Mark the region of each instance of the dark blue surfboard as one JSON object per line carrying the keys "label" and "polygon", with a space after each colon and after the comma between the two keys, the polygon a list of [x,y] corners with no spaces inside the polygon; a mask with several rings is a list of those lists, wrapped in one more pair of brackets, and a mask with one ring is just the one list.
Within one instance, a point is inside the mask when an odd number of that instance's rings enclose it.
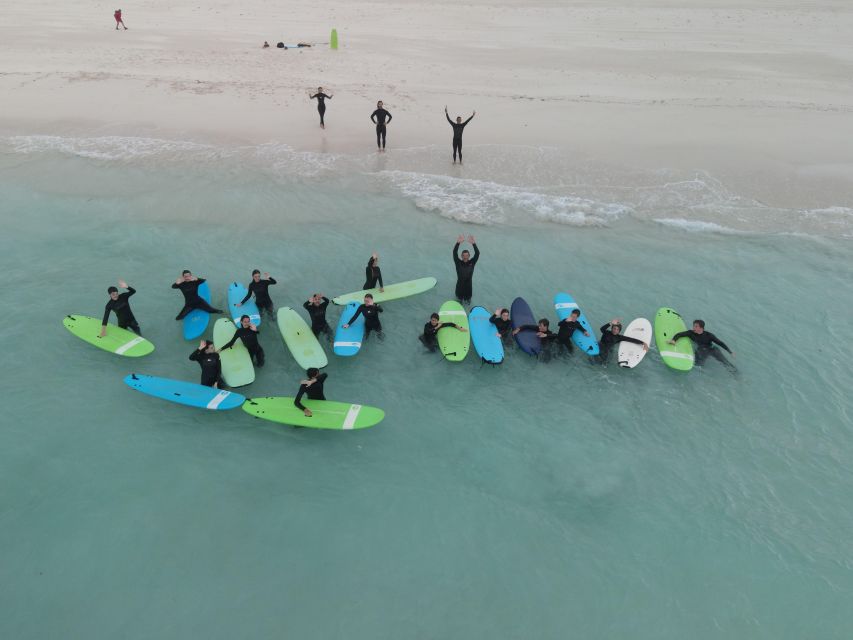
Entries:
{"label": "dark blue surfboard", "polygon": [[[533,314],[527,302],[523,298],[519,297],[513,301],[511,308],[511,322],[513,330],[524,325],[537,325],[537,320]],[[527,354],[535,356],[539,354],[542,349],[542,341],[538,336],[536,331],[521,331],[514,336],[519,348]]]}

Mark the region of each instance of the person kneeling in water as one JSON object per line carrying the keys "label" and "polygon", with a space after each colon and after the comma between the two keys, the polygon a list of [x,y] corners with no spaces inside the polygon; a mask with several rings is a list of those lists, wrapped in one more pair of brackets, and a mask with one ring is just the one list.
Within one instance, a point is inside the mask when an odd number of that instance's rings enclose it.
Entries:
{"label": "person kneeling in water", "polygon": [[557,344],[564,347],[568,353],[573,353],[573,348],[571,338],[575,331],[580,331],[586,336],[590,335],[579,321],[580,309],[573,309],[568,318],[558,321],[558,331],[555,340]]}
{"label": "person kneeling in water", "polygon": [[307,311],[311,319],[311,331],[317,338],[322,332],[331,338],[332,336],[332,331],[326,320],[326,311],[330,301],[323,294],[315,293],[302,305]]}
{"label": "person kneeling in water", "polygon": [[277,284],[277,281],[265,272],[262,280],[260,270],[256,269],[252,273],[252,280],[248,286],[246,296],[238,303],[234,306],[240,307],[248,301],[254,293],[255,301],[260,313],[264,311],[271,316],[274,314],[274,306],[268,292],[268,287]]}
{"label": "person kneeling in water", "polygon": [[606,364],[607,359],[612,348],[620,342],[627,342],[642,345],[645,351],[649,350],[648,344],[639,339],[627,336],[621,334],[622,326],[620,319],[616,318],[599,328],[602,333],[599,343],[600,348],[599,355],[599,360],[602,364]]}
{"label": "person kneeling in water", "polygon": [[364,298],[364,303],[360,305],[353,316],[347,323],[343,325],[343,329],[348,329],[351,324],[357,319],[359,315],[363,315],[365,319],[365,334],[364,339],[366,340],[371,331],[376,331],[377,336],[380,340],[384,340],[384,335],[378,314],[383,312],[382,307],[374,303],[372,294],[366,294]]}
{"label": "person kneeling in water", "polygon": [[198,349],[188,356],[190,360],[198,362],[201,368],[201,380],[199,384],[215,388],[220,388],[221,382],[221,364],[218,352],[215,348],[214,343],[201,339]]}
{"label": "person kneeling in water", "polygon": [[323,385],[328,376],[325,372],[321,374],[317,368],[309,368],[306,372],[309,379],[301,381],[299,390],[294,400],[294,405],[302,411],[306,417],[312,417],[312,412],[300,402],[301,398],[305,395],[311,400],[325,400]]}
{"label": "person kneeling in water", "polygon": [[252,323],[248,315],[243,315],[240,320],[241,326],[237,328],[231,340],[223,346],[220,350],[231,348],[239,337],[247,349],[251,357],[253,357],[258,367],[263,367],[265,361],[264,352],[259,343],[257,336],[259,333],[257,326]]}
{"label": "person kneeling in water", "polygon": [[511,339],[512,335],[513,335],[512,330],[509,310],[505,308],[497,309],[490,319],[490,323],[496,326],[498,336],[505,342]]}
{"label": "person kneeling in water", "polygon": [[715,344],[728,352],[731,356],[735,355],[724,342],[720,340],[712,333],[705,330],[705,323],[702,319],[693,320],[692,330],[683,331],[673,336],[669,343],[674,345],[679,338],[686,337],[690,338],[696,345],[695,364],[701,366],[709,354],[719,361],[728,369],[733,372],[737,370],[735,366],[730,362],[726,358],[718,349],[714,348]]}
{"label": "person kneeling in water", "polygon": [[119,280],[118,285],[128,291],[118,294],[118,288],[111,286],[107,289],[110,299],[106,304],[101,328],[100,337],[104,337],[107,332],[108,319],[111,312],[115,312],[118,326],[123,329],[129,329],[141,337],[141,331],[132,311],[129,304],[129,298],[136,293],[135,289],[129,286],[124,281]]}
{"label": "person kneeling in water", "polygon": [[225,313],[221,310],[213,307],[198,295],[198,289],[201,284],[205,282],[205,279],[196,277],[188,270],[184,270],[181,277],[172,284],[171,288],[180,290],[184,296],[185,302],[184,306],[174,320],[181,320],[193,310],[198,309],[214,314],[218,314]]}
{"label": "person kneeling in water", "polygon": [[468,330],[460,326],[455,323],[449,322],[440,323],[440,316],[436,313],[432,313],[429,321],[424,326],[423,334],[418,338],[422,343],[430,352],[434,352],[437,347],[437,334],[440,329],[451,327],[463,332]]}
{"label": "person kneeling in water", "polygon": [[557,339],[558,335],[550,330],[550,323],[548,319],[543,318],[538,321],[538,325],[522,325],[513,330],[512,335],[514,336],[523,331],[535,331],[537,335],[542,341],[542,347],[541,356],[544,361],[550,360],[550,344]]}

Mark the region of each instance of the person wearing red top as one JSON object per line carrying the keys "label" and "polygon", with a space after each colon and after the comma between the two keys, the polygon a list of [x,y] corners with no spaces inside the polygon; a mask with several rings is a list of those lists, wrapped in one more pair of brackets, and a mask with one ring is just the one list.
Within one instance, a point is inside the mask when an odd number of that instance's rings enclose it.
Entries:
{"label": "person wearing red top", "polygon": [[116,30],[119,30],[119,24],[127,31],[127,27],[124,25],[122,17],[122,9],[117,9],[114,13],[114,17],[116,21]]}

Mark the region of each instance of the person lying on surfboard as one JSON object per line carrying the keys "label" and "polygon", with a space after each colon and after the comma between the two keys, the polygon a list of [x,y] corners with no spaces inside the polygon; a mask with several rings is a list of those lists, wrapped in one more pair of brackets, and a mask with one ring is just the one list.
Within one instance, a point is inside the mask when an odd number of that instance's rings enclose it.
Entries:
{"label": "person lying on surfboard", "polygon": [[422,343],[430,352],[434,352],[437,347],[437,334],[439,330],[443,328],[452,327],[463,332],[468,330],[455,323],[449,322],[440,323],[440,317],[438,313],[432,313],[429,321],[424,326],[423,334],[418,338]]}
{"label": "person lying on surfboard", "polygon": [[189,359],[198,362],[201,368],[201,379],[200,384],[206,386],[216,388],[220,388],[221,380],[221,364],[219,355],[212,341],[201,340],[198,349],[189,355]]}
{"label": "person lying on surfboard", "polygon": [[348,329],[353,322],[357,319],[359,315],[363,315],[365,319],[365,332],[364,339],[366,340],[371,331],[376,331],[377,336],[380,340],[384,339],[381,323],[379,320],[378,314],[383,312],[382,307],[374,303],[373,295],[367,293],[364,298],[364,303],[360,305],[353,316],[347,323],[343,325],[343,329]]}
{"label": "person lying on surfboard", "polygon": [[306,372],[309,379],[301,381],[299,390],[294,400],[294,404],[297,408],[301,409],[306,417],[310,417],[314,414],[300,402],[303,395],[307,395],[308,399],[315,400],[326,400],[323,385],[329,374],[323,373],[321,374],[317,368],[309,368]]}
{"label": "person lying on surfboard", "polygon": [[375,288],[378,282],[380,292],[384,292],[384,288],[381,271],[378,265],[379,261],[378,253],[374,252],[368,262],[366,269],[366,276],[365,283],[363,287],[365,290]]}
{"label": "person lying on surfboard", "polygon": [[599,360],[603,365],[607,361],[611,348],[622,342],[629,342],[643,346],[644,351],[648,351],[649,347],[647,343],[639,339],[627,336],[621,334],[622,328],[621,319],[615,318],[600,328],[602,334],[599,343],[600,349],[599,356]]}
{"label": "person lying on surfboard", "polygon": [[118,286],[128,291],[120,294],[115,286],[108,287],[109,300],[106,304],[101,328],[100,337],[104,337],[107,332],[107,325],[110,313],[115,312],[117,320],[117,324],[120,328],[129,329],[141,337],[141,330],[134,316],[129,304],[129,298],[136,293],[135,289],[127,285],[123,280],[119,279]]}
{"label": "person lying on surfboard", "polygon": [[586,336],[590,335],[578,320],[580,313],[580,309],[573,309],[568,317],[558,322],[558,332],[555,340],[557,344],[564,347],[569,353],[573,353],[573,347],[571,339],[574,331],[580,331]]}
{"label": "person lying on surfboard", "polygon": [[332,331],[326,320],[326,311],[330,301],[327,297],[320,293],[315,293],[302,305],[307,311],[311,319],[311,330],[314,335],[318,336],[323,333],[332,338]]}
{"label": "person lying on surfboard", "polygon": [[171,288],[180,290],[184,296],[185,302],[184,306],[174,320],[181,320],[193,310],[198,309],[212,313],[220,314],[225,313],[221,310],[213,307],[198,295],[198,289],[201,284],[205,282],[205,279],[196,277],[188,270],[183,270],[181,277],[174,282]]}
{"label": "person lying on surfboard", "polygon": [[265,360],[265,354],[259,343],[257,338],[259,331],[256,325],[252,323],[249,315],[244,315],[240,317],[241,326],[237,328],[231,340],[223,346],[220,350],[231,348],[239,337],[247,349],[250,355],[255,361],[258,367],[263,367]]}
{"label": "person lying on surfboard", "polygon": [[496,326],[498,336],[499,336],[504,340],[509,340],[513,334],[512,333],[510,314],[509,310],[505,308],[501,308],[496,310],[490,319],[490,323]]}
{"label": "person lying on surfboard", "polygon": [[252,280],[247,288],[247,293],[243,300],[234,306],[240,307],[249,300],[254,293],[255,298],[255,302],[260,312],[265,310],[271,317],[274,312],[274,306],[268,292],[268,287],[277,284],[276,280],[270,276],[268,272],[264,273],[262,279],[260,270],[256,269],[252,271]]}
{"label": "person lying on surfboard", "polygon": [[715,343],[734,357],[735,355],[725,343],[717,338],[714,334],[705,330],[705,323],[702,319],[693,320],[692,330],[688,330],[675,334],[668,344],[674,345],[678,339],[685,337],[690,338],[696,345],[695,364],[701,366],[709,354],[722,363],[728,369],[732,371],[736,371],[736,367],[730,362],[726,358],[718,349],[714,348]]}

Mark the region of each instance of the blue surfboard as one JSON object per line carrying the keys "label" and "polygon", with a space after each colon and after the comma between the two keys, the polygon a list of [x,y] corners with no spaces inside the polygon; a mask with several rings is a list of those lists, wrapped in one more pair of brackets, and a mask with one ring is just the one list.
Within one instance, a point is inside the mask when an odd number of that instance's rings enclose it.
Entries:
{"label": "blue surfboard", "polygon": [[361,304],[361,302],[354,301],[347,304],[342,313],[335,334],[333,349],[334,353],[339,356],[353,356],[357,354],[361,348],[364,335],[365,321],[363,315],[359,315],[355,322],[346,329],[342,326],[347,323],[355,313]]}
{"label": "blue surfboard", "polygon": [[[581,312],[578,321],[590,335],[586,336],[582,333],[576,330],[572,335],[572,339],[575,345],[582,351],[588,355],[593,356],[599,354],[599,345],[595,337],[595,333],[589,323],[583,312]],[[579,309],[578,305],[572,297],[566,293],[558,293],[554,299],[554,303],[558,318],[561,320],[568,318],[573,309]]]}
{"label": "blue surfboard", "polygon": [[236,282],[232,282],[229,286],[227,294],[228,305],[230,314],[236,326],[240,327],[240,320],[241,316],[248,315],[251,322],[257,326],[261,325],[261,317],[257,305],[252,297],[239,307],[235,305],[241,302],[248,292],[246,287]]}
{"label": "blue surfboard", "polygon": [[132,388],[148,395],[188,406],[213,410],[225,410],[237,408],[243,404],[245,397],[234,392],[218,389],[184,381],[133,373],[124,378],[124,382]]}
{"label": "blue surfboard", "polygon": [[500,364],[504,358],[504,350],[502,341],[496,326],[490,322],[491,313],[481,306],[476,306],[469,312],[469,329],[475,350],[484,361],[493,364]]}
{"label": "blue surfboard", "polygon": [[[511,321],[513,330],[524,325],[538,325],[537,321],[526,301],[522,298],[518,296],[513,302],[511,306]],[[536,331],[521,331],[515,335],[515,339],[518,345],[524,352],[534,356],[539,354],[542,349],[542,343]]]}
{"label": "blue surfboard", "polygon": [[[206,331],[209,321],[209,312],[198,309],[193,309],[183,320],[183,328],[184,338],[188,340],[200,337]],[[211,300],[210,290],[207,282],[205,280],[198,288],[197,292],[199,296],[209,304]]]}

